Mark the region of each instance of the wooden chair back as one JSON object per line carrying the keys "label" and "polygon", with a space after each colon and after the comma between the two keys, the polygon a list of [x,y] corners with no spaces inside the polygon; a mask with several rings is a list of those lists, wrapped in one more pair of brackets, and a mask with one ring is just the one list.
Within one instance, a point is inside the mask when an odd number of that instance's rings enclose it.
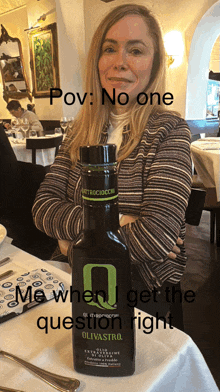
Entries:
{"label": "wooden chair back", "polygon": [[63,139],[63,135],[60,135],[60,136],[40,138],[27,138],[26,141],[26,149],[31,149],[32,151],[32,163],[35,164],[36,164],[36,150],[41,149],[48,149],[56,147],[55,148],[55,156],[57,155],[58,151]]}
{"label": "wooden chair back", "polygon": [[208,188],[206,189],[200,179],[199,176],[194,174],[193,176],[192,183],[192,191],[196,188],[205,191],[205,198],[204,202],[203,209],[210,212],[210,243],[214,243],[215,237],[216,235],[216,241],[217,247],[220,247],[220,202],[217,201],[217,197],[216,190],[215,188]]}

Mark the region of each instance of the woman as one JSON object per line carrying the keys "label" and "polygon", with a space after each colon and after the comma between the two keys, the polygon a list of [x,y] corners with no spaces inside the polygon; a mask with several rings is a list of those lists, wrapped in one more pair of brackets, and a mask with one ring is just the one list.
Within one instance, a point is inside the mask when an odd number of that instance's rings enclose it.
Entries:
{"label": "woman", "polygon": [[[133,276],[134,286],[150,289],[159,288],[163,285],[176,285],[180,280],[185,268],[186,258],[183,243],[185,232],[184,218],[190,192],[191,181],[190,132],[184,120],[175,114],[166,110],[154,99],[145,104],[147,94],[157,92],[162,98],[165,82],[165,58],[162,37],[158,23],[145,7],[131,4],[120,6],[112,10],[100,24],[93,38],[88,58],[86,82],[86,92],[93,94],[92,105],[88,100],[82,107],[73,127],[68,133],[53,166],[39,190],[33,208],[34,221],[37,227],[58,240],[69,240],[68,256],[71,263],[73,245],[82,229],[82,213],[80,165],[77,161],[79,154],[79,147],[83,145],[114,142],[118,147],[119,196],[119,211],[122,215],[120,222],[120,231],[129,248],[130,256],[133,267]],[[110,101],[115,98],[115,105]],[[64,242],[60,241],[61,249]]]}

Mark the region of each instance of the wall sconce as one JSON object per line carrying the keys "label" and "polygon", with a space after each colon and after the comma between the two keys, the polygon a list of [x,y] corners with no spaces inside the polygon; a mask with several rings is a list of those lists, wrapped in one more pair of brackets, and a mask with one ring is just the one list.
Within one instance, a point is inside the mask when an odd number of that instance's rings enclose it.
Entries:
{"label": "wall sconce", "polygon": [[168,67],[173,68],[175,68],[181,65],[183,59],[184,51],[184,43],[183,38],[181,32],[177,31],[171,31],[164,36],[164,44],[166,52],[167,57]]}
{"label": "wall sconce", "polygon": [[39,16],[41,17],[37,19],[37,22],[41,22],[46,20],[46,14],[41,15],[43,16]]}
{"label": "wall sconce", "polygon": [[[24,30],[24,31],[28,31],[39,28],[42,21],[43,23],[46,20],[47,16],[55,12],[57,10],[54,8],[52,9],[45,14],[41,15],[37,20],[37,22],[36,22],[29,28]],[[37,23],[41,23],[39,24],[37,26]]]}

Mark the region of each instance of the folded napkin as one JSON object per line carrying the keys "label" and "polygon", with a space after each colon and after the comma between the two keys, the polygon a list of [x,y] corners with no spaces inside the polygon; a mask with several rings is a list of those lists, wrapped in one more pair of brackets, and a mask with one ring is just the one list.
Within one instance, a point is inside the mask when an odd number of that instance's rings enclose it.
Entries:
{"label": "folded napkin", "polygon": [[[0,313],[0,324],[27,311],[31,308],[44,302],[53,299],[56,294],[60,291],[64,291],[64,285],[58,276],[46,269],[42,268],[29,271],[21,267],[17,267],[15,272],[15,264],[11,261],[10,265],[5,266],[1,270],[2,274],[6,269],[11,270],[15,273],[0,282],[0,298],[1,302]],[[36,297],[38,299],[35,299],[35,293],[41,291],[42,295]],[[16,297],[16,290],[18,290],[18,294]],[[29,298],[31,294],[32,298]]]}

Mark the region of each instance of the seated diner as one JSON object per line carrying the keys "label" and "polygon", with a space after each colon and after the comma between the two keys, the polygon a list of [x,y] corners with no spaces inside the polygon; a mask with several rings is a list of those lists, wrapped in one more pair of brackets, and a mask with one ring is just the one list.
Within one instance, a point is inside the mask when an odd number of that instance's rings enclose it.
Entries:
{"label": "seated diner", "polygon": [[[20,102],[15,100],[11,100],[7,105],[7,108],[11,115],[19,119],[27,119],[29,123],[31,129],[37,132],[39,137],[40,136],[44,136],[44,133],[43,128],[36,114],[33,112],[22,108]],[[10,124],[5,123],[5,127],[10,130]]]}

